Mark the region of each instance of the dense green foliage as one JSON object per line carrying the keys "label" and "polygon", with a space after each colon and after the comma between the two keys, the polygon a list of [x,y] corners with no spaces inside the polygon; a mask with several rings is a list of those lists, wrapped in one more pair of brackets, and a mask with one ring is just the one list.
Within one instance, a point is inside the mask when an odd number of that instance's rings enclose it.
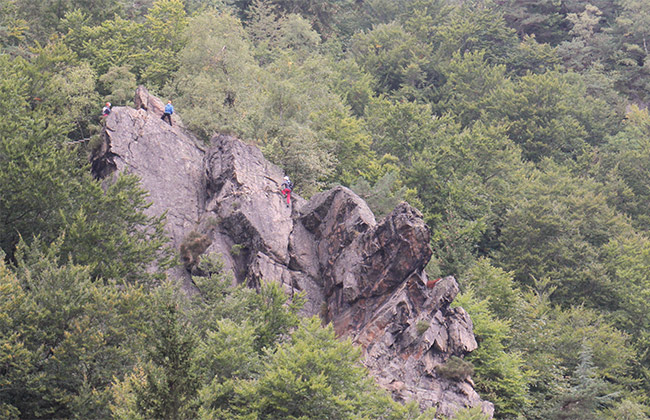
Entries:
{"label": "dense green foliage", "polygon": [[[68,144],[97,134],[102,101],[127,106],[137,83],[172,99],[187,125],[206,140],[216,132],[231,132],[260,146],[266,156],[292,175],[299,193],[308,196],[336,183],[351,186],[382,216],[397,202],[405,199],[421,210],[433,233],[431,274],[456,274],[464,294],[459,300],[474,319],[479,348],[470,358],[478,391],[496,404],[497,419],[647,419],[650,415],[650,208],[650,151],[649,81],[650,3],[642,0],[143,0],[0,0],[0,246],[5,257],[0,269],[0,418],[320,418],[416,418],[413,409],[396,407],[369,385],[349,343],[335,343],[331,331],[295,318],[295,308],[281,306],[285,298],[270,286],[260,296],[241,289],[229,290],[218,274],[198,281],[202,299],[183,298],[169,286],[156,286],[152,263],[162,269],[171,261],[161,233],[164,220],[145,217],[147,198],[130,176],[104,186],[88,175],[86,143]],[[477,420],[482,415],[469,410],[458,417]]]}
{"label": "dense green foliage", "polygon": [[379,391],[358,361],[361,352],[348,341],[337,341],[331,327],[323,328],[317,318],[300,320],[297,313],[301,306],[299,297],[290,303],[276,283],[262,285],[260,292],[242,286],[234,287],[216,259],[204,259],[202,269],[210,275],[195,279],[199,292],[190,298],[167,282],[149,291],[139,286],[94,282],[87,267],[62,262],[57,258],[59,242],[49,247],[37,241],[30,247],[20,244],[15,268],[0,261],[0,351],[1,369],[0,415],[4,418],[52,419],[57,418],[180,419],[321,418],[324,412],[329,418],[415,420],[421,418],[414,405],[403,406],[392,401],[386,393]]}

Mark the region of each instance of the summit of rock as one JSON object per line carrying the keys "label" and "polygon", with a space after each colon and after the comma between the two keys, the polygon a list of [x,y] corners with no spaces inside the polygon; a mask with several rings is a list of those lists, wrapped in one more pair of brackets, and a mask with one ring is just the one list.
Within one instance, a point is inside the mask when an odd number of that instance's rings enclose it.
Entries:
{"label": "summit of rock", "polygon": [[[377,221],[365,202],[348,188],[339,187],[317,194],[308,201],[292,193],[292,205],[288,206],[280,191],[283,171],[265,159],[258,148],[229,135],[215,135],[207,146],[185,129],[176,113],[173,127],[161,120],[163,102],[141,87],[136,92],[135,108],[116,106],[106,120],[102,145],[91,158],[94,176],[104,178],[123,171],[137,175],[153,203],[148,212],[152,215],[167,214],[167,232],[174,247],[180,251],[185,264],[168,274],[184,279],[187,290],[192,288],[190,276],[199,253],[219,253],[237,281],[256,288],[263,281],[277,281],[289,295],[302,291],[306,296],[305,315],[319,315],[324,322],[332,322],[338,337],[349,337],[363,349],[363,361],[379,384],[400,401],[417,401],[422,408],[437,407],[440,414],[449,415],[466,406],[479,406],[490,416],[493,412],[492,404],[480,399],[469,377],[460,379],[444,377],[439,370],[452,356],[462,357],[476,348],[471,319],[462,308],[449,306],[459,291],[454,277],[443,278],[431,289],[427,288],[427,276],[424,269],[432,254],[429,244],[430,232],[418,210],[402,202],[384,219]],[[190,239],[195,242],[192,253],[183,248]]]}

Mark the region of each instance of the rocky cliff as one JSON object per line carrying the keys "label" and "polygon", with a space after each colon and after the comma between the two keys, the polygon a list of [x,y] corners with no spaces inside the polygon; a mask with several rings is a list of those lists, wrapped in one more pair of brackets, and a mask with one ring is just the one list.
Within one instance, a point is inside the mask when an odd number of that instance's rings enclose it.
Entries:
{"label": "rocky cliff", "polygon": [[139,176],[153,203],[149,211],[153,214],[167,213],[167,229],[173,245],[180,251],[184,265],[169,274],[184,279],[187,290],[192,291],[190,274],[200,253],[219,252],[237,281],[256,287],[262,281],[278,281],[289,294],[304,292],[307,298],[305,315],[318,315],[326,322],[331,322],[340,337],[349,337],[364,349],[364,362],[381,386],[389,390],[395,399],[402,401],[417,400],[422,408],[436,406],[441,414],[450,415],[463,406],[478,406],[491,415],[494,407],[478,397],[469,376],[450,375],[445,367],[454,356],[461,358],[476,348],[471,319],[463,309],[449,307],[459,290],[453,277],[446,277],[429,289],[424,268],[431,256],[429,245],[430,233],[417,210],[403,202],[379,223],[364,201],[347,188],[339,187],[318,194],[307,201],[294,194],[291,207],[287,205],[278,188],[284,174],[279,168],[267,161],[256,147],[229,136],[217,135],[205,146],[186,130],[175,114],[173,127],[161,121],[163,103],[141,87],[136,92],[136,109],[116,106],[106,121],[103,146],[91,157],[95,176],[106,177],[115,172],[129,172]]}

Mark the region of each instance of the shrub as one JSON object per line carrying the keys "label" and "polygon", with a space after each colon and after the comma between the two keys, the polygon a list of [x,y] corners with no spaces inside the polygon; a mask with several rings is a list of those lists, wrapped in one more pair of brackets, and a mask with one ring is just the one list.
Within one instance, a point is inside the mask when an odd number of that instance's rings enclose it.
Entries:
{"label": "shrub", "polygon": [[430,326],[430,322],[425,320],[421,320],[417,322],[416,327],[417,334],[420,335],[424,334],[426,331]]}
{"label": "shrub", "polygon": [[436,371],[439,375],[448,379],[460,381],[466,379],[473,374],[474,368],[472,364],[456,356],[451,356],[449,360],[444,364],[436,367]]}
{"label": "shrub", "polygon": [[210,246],[212,242],[208,236],[204,234],[201,234],[193,230],[186,237],[180,247],[180,251],[181,259],[186,269],[191,270],[196,266],[199,260],[199,256]]}
{"label": "shrub", "polygon": [[244,244],[233,244],[231,248],[231,254],[234,256],[239,256],[241,253],[246,247]]}

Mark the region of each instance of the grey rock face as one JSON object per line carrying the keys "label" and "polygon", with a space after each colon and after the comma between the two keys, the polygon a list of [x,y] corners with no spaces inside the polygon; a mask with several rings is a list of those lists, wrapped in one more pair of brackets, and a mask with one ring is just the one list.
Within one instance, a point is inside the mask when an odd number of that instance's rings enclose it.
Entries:
{"label": "grey rock face", "polygon": [[[399,401],[417,400],[422,408],[436,406],[440,414],[451,415],[464,406],[480,406],[492,416],[493,406],[479,397],[470,378],[450,379],[440,374],[438,370],[453,356],[462,357],[476,348],[471,319],[462,308],[451,308],[450,304],[458,293],[458,286],[453,277],[444,278],[429,290],[424,268],[431,256],[429,245],[430,233],[419,212],[403,202],[379,223],[364,201],[346,187],[340,187],[315,195],[309,202],[292,194],[292,205],[288,206],[280,191],[283,172],[264,158],[259,149],[230,136],[216,135],[209,146],[203,146],[184,129],[177,115],[174,128],[161,121],[163,103],[140,87],[136,95],[136,109],[116,107],[106,121],[103,148],[92,157],[95,176],[105,177],[115,172],[129,172],[139,176],[153,203],[149,211],[156,216],[167,211],[168,231],[173,243],[178,249],[186,238],[200,238],[200,250],[220,253],[237,282],[256,287],[263,281],[278,281],[289,295],[303,291],[307,298],[304,315],[318,315],[326,322],[331,322],[340,337],[349,337],[363,348],[364,362],[379,383]],[[190,277],[182,267],[174,275]],[[191,260],[185,263],[192,270]]]}
{"label": "grey rock face", "polygon": [[[103,148],[93,157],[93,166],[96,176],[104,177],[113,171],[131,173],[139,176],[143,187],[149,194],[152,205],[148,212],[157,216],[167,211],[167,230],[174,246],[178,247],[185,236],[195,225],[199,217],[200,210],[203,206],[203,179],[201,159],[204,153],[198,146],[199,142],[188,132],[178,126],[171,127],[159,119],[163,111],[157,112],[155,107],[151,106],[148,110],[116,106],[106,120]],[[138,91],[138,96],[149,97],[151,102],[162,102],[147,93],[141,87]]]}

